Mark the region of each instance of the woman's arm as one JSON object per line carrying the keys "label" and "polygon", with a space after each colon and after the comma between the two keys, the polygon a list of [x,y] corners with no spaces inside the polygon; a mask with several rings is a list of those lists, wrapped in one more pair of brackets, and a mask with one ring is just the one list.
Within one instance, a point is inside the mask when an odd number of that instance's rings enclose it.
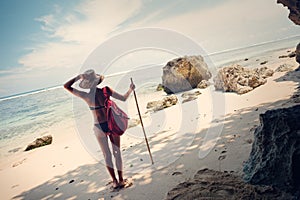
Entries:
{"label": "woman's arm", "polygon": [[64,88],[70,92],[75,95],[83,98],[84,97],[86,93],[78,90],[72,87],[72,86],[76,81],[81,79],[82,77],[82,75],[79,75],[75,77],[70,80],[64,84]]}
{"label": "woman's arm", "polygon": [[135,86],[132,82],[129,89],[125,94],[122,95],[112,90],[112,94],[111,96],[117,99],[122,101],[126,101],[127,100],[129,96],[135,88]]}

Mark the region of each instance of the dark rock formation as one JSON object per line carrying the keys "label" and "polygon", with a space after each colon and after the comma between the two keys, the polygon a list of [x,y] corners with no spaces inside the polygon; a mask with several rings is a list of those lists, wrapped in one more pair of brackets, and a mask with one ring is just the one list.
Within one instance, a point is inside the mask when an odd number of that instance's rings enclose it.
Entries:
{"label": "dark rock formation", "polygon": [[205,199],[224,199],[237,200],[252,200],[259,199],[290,200],[294,198],[291,195],[274,188],[270,186],[256,186],[249,184],[245,183],[241,178],[230,173],[216,171],[207,169],[202,169],[204,170],[199,170],[192,180],[185,182],[181,183],[171,190],[167,195],[166,200],[176,200]]}
{"label": "dark rock formation", "polygon": [[187,56],[179,58],[169,61],[163,68],[162,84],[165,92],[169,94],[175,93],[192,89],[192,88],[196,88],[199,83],[203,80],[207,80],[211,78],[211,74],[209,70],[207,65],[201,56]]}
{"label": "dark rock formation", "polygon": [[50,135],[46,136],[44,136],[40,138],[38,138],[33,142],[28,145],[25,150],[26,151],[27,151],[40,147],[51,144],[52,142],[52,136]]}
{"label": "dark rock formation", "polygon": [[251,69],[243,67],[239,65],[235,64],[235,65],[228,66],[223,68],[219,70],[217,75],[214,79],[214,85],[216,89],[217,90],[221,90],[227,92],[235,92],[239,94],[243,94],[253,90],[255,88],[266,83],[266,78],[273,75],[274,71],[265,67],[255,69]]}
{"label": "dark rock formation", "polygon": [[[295,24],[300,25],[300,1],[298,0],[277,0],[277,3],[280,3],[284,5],[285,6],[287,6],[290,11],[289,18],[289,19],[295,23]],[[296,56],[296,60],[300,65],[300,43],[299,43],[296,48],[295,55]]]}
{"label": "dark rock formation", "polygon": [[171,95],[166,97],[165,97],[161,100],[148,102],[147,105],[147,109],[153,110],[154,111],[158,111],[168,107],[170,107],[177,104],[178,100],[176,96],[175,95]]}
{"label": "dark rock formation", "polygon": [[287,55],[289,56],[287,57],[292,58],[296,56],[296,52],[292,52]]}
{"label": "dark rock formation", "polygon": [[292,107],[274,110],[270,110],[265,113],[260,115],[260,121],[261,125],[255,130],[254,135],[255,138],[250,156],[244,167],[244,172],[245,174],[244,179],[252,184],[267,185],[271,185],[286,191],[299,192],[300,188],[300,125],[299,121],[300,117],[300,104]]}
{"label": "dark rock formation", "polygon": [[295,55],[296,53],[296,60],[300,65],[300,43],[299,43],[296,48]]}
{"label": "dark rock formation", "polygon": [[290,20],[294,22],[295,24],[300,25],[300,1],[298,0],[277,0],[277,3],[280,3],[284,5],[285,6],[287,6],[290,11],[290,12],[289,16],[288,16]]}

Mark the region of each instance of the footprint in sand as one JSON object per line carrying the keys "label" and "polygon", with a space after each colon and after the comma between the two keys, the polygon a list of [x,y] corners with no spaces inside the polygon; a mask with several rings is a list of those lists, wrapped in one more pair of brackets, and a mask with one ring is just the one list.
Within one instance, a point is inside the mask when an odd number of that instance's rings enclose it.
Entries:
{"label": "footprint in sand", "polygon": [[28,158],[24,158],[24,159],[20,161],[13,164],[12,167],[16,167],[20,165],[26,161],[27,159]]}
{"label": "footprint in sand", "polygon": [[227,153],[226,147],[225,146],[225,150],[222,150],[219,157],[218,158],[219,161],[224,160],[226,157],[226,155],[221,155]]}
{"label": "footprint in sand", "polygon": [[226,157],[226,155],[221,155],[223,156],[219,156],[218,160],[220,160],[220,161],[225,159]]}
{"label": "footprint in sand", "polygon": [[18,187],[20,185],[16,184],[18,185],[14,185],[11,187],[12,189]]}
{"label": "footprint in sand", "polygon": [[172,176],[182,175],[182,172],[178,172],[176,171],[172,173]]}

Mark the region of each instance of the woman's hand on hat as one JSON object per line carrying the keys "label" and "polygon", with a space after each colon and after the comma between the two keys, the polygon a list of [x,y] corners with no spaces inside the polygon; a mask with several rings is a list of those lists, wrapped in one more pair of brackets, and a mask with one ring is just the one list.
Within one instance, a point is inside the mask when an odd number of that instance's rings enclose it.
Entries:
{"label": "woman's hand on hat", "polygon": [[86,75],[84,74],[79,74],[76,79],[78,80],[85,79]]}
{"label": "woman's hand on hat", "polygon": [[81,80],[82,78],[82,74],[81,74],[77,75],[78,76],[74,79],[78,80]]}

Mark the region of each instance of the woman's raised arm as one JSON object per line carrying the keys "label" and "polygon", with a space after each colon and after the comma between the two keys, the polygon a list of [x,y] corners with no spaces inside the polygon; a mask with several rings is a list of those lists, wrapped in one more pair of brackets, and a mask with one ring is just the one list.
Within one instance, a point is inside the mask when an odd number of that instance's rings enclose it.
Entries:
{"label": "woman's raised arm", "polygon": [[113,97],[122,101],[126,101],[129,96],[135,88],[135,86],[132,82],[129,89],[125,94],[122,95],[114,91],[112,91],[112,97]]}
{"label": "woman's raised arm", "polygon": [[81,74],[77,76],[68,81],[64,84],[64,88],[73,94],[82,98],[86,95],[86,93],[78,90],[72,87],[73,84],[78,80],[82,79],[82,75]]}

